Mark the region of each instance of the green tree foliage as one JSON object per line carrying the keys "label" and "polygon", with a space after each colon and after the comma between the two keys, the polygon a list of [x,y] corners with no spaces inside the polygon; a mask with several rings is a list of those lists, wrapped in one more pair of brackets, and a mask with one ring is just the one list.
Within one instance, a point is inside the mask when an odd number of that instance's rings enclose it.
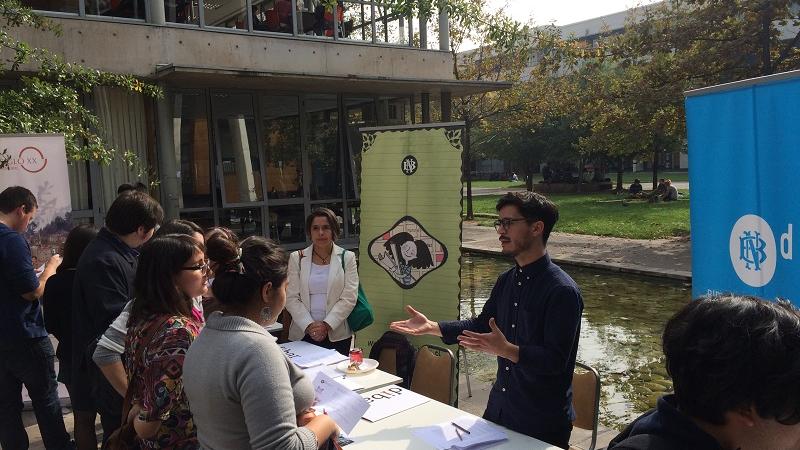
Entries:
{"label": "green tree foliage", "polygon": [[[35,48],[15,37],[13,31],[22,28],[32,28],[38,32],[61,33],[60,28],[52,22],[34,13],[16,0],[0,0],[0,22],[5,22],[0,31],[0,76],[18,80],[15,84],[6,89],[0,90],[0,134],[25,133],[64,133],[67,157],[73,160],[95,160],[106,163],[117,154],[127,159],[129,164],[136,164],[131,152],[109,146],[104,140],[98,119],[83,103],[84,96],[99,86],[109,86],[122,88],[132,93],[138,93],[158,98],[162,95],[160,89],[130,76],[99,71],[68,62],[44,49]],[[0,169],[7,163],[8,155],[0,152]]]}

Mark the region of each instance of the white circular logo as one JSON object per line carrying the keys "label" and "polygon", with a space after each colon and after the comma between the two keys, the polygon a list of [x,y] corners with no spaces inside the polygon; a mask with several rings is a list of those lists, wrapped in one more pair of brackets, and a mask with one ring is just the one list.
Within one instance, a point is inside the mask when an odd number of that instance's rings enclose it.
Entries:
{"label": "white circular logo", "polygon": [[773,277],[776,267],[777,256],[775,239],[771,228],[767,222],[758,215],[743,215],[735,224],[730,235],[729,245],[731,262],[736,273],[743,282],[752,287],[761,287],[769,283]]}

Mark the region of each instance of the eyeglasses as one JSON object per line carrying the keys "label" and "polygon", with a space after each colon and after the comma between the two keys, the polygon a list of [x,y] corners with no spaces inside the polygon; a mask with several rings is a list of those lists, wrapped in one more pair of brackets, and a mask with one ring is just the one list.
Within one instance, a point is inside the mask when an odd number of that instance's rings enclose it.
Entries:
{"label": "eyeglasses", "polygon": [[525,221],[529,219],[523,218],[518,218],[514,219],[504,218],[506,219],[495,220],[494,225],[496,231],[500,231],[501,228],[506,231],[508,230],[511,225],[515,222]]}
{"label": "eyeglasses", "polygon": [[206,261],[202,264],[201,264],[193,266],[181,267],[181,270],[186,270],[197,271],[199,270],[205,272],[203,273],[208,273],[210,269],[209,263],[210,262]]}

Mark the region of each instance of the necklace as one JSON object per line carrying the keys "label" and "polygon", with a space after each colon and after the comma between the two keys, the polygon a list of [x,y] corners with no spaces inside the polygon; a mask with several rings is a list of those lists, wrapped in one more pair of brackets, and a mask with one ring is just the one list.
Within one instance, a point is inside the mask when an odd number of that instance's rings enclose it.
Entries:
{"label": "necklace", "polygon": [[315,255],[321,260],[323,264],[327,264],[328,263],[328,259],[330,256],[330,255],[326,258],[317,253],[316,249],[313,249],[312,247],[313,254]]}

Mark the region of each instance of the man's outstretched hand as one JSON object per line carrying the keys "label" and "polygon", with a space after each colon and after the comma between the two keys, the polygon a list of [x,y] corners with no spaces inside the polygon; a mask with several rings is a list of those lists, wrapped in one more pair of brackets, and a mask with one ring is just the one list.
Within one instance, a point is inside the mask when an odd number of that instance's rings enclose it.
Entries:
{"label": "man's outstretched hand", "polygon": [[409,315],[409,319],[401,321],[395,321],[390,324],[390,329],[400,333],[412,335],[433,335],[441,337],[442,335],[438,323],[431,321],[423,314],[417,311],[409,305],[404,308]]}
{"label": "man's outstretched hand", "polygon": [[459,345],[471,350],[477,351],[505,358],[515,363],[519,361],[519,347],[510,343],[498,327],[494,318],[489,318],[490,333],[476,333],[465,329],[458,337]]}

